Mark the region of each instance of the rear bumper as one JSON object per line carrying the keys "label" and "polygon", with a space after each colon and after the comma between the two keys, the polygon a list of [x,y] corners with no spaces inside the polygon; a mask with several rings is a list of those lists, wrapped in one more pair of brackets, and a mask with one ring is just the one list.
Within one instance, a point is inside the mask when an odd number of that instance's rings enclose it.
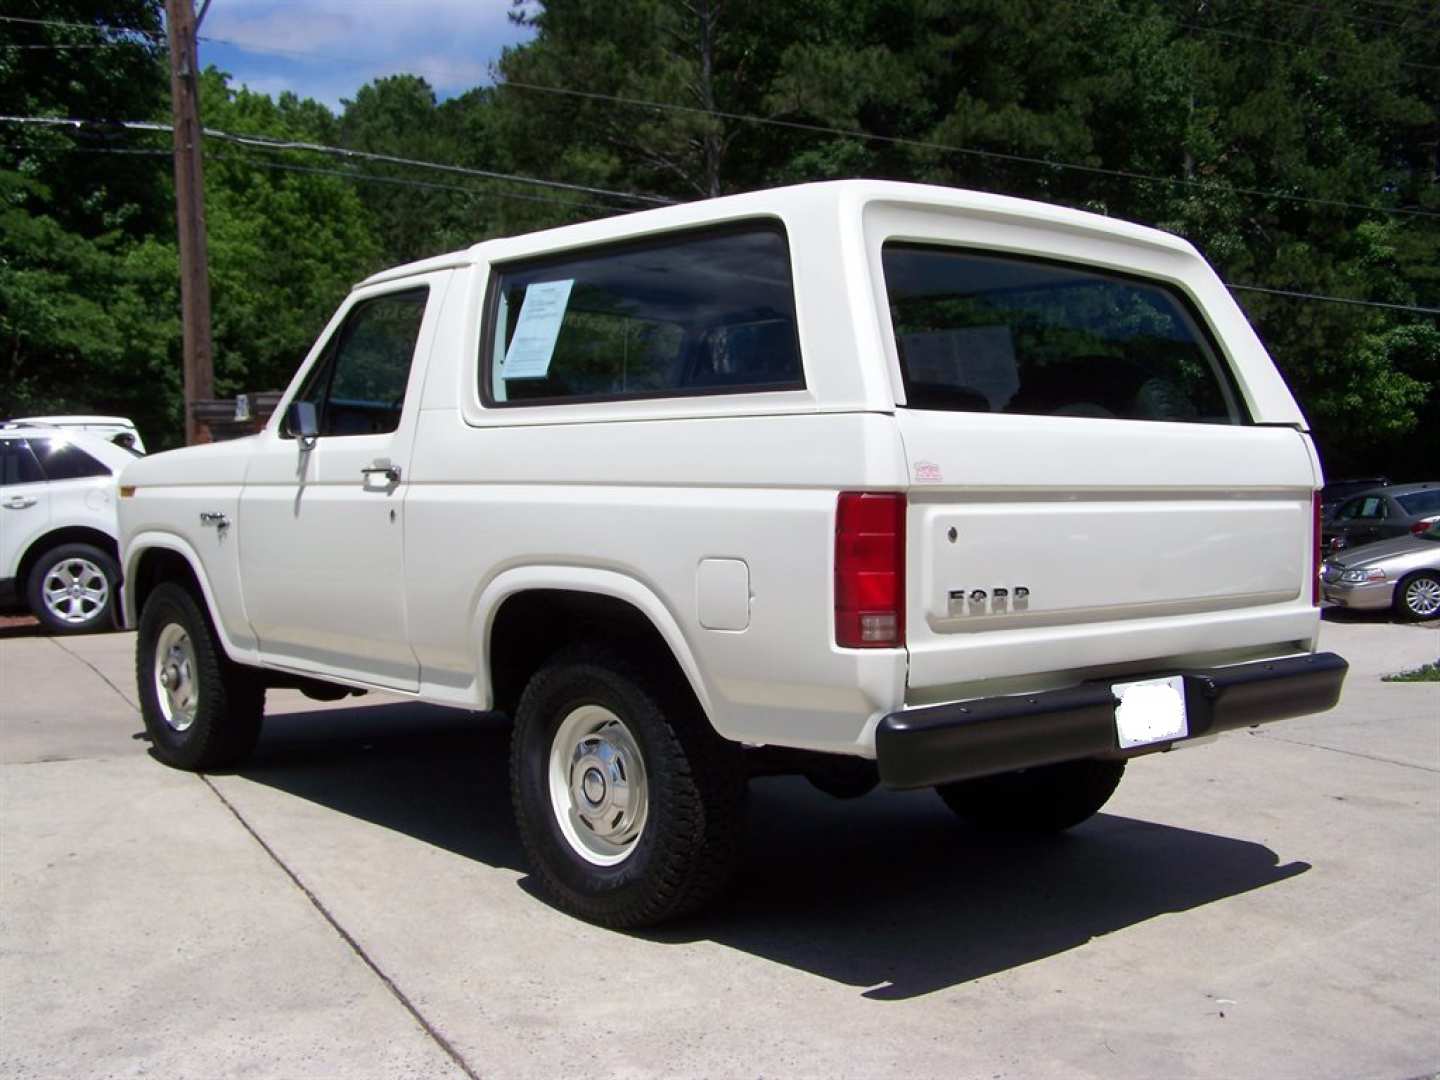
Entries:
{"label": "rear bumper", "polygon": [[[882,782],[891,788],[917,788],[1075,759],[1120,753],[1115,722],[1115,699],[1109,682],[1096,682],[1044,693],[1000,697],[900,711],[882,718],[876,733],[876,753]],[[1229,730],[1327,710],[1337,702],[1349,664],[1334,653],[1319,654],[1215,668],[1159,673],[1155,675],[1183,674],[1189,735],[1163,747]]]}

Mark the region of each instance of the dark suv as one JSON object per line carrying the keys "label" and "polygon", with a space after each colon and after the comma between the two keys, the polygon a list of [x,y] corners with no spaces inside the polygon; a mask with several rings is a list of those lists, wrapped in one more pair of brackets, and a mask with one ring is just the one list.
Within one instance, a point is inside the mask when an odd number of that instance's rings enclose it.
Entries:
{"label": "dark suv", "polygon": [[1423,532],[1431,524],[1440,519],[1440,482],[1432,481],[1379,487],[1361,493],[1345,501],[1322,525],[1322,546],[1328,551],[1350,548],[1385,539]]}

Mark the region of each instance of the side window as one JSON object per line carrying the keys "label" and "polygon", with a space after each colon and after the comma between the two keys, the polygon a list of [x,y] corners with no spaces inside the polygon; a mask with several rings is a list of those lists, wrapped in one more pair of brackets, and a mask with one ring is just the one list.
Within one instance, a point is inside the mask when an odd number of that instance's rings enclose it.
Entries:
{"label": "side window", "polygon": [[960,249],[891,242],[883,246],[882,264],[908,403],[912,408],[1183,422],[1238,424],[1247,420],[1224,363],[1187,299],[1168,285],[1073,265],[971,252]]}
{"label": "side window", "polygon": [[589,250],[568,257],[502,265],[495,269],[481,359],[482,390],[487,406],[794,389],[804,388],[787,240],[779,224],[759,222]]}
{"label": "side window", "polygon": [[8,486],[41,482],[45,479],[26,439],[7,439],[0,441],[0,485]]}
{"label": "side window", "polygon": [[63,440],[38,440],[31,440],[30,446],[39,460],[45,478],[51,481],[69,480],[111,475],[110,469],[81,449]]}
{"label": "side window", "polygon": [[316,408],[319,433],[323,436],[369,435],[393,432],[399,425],[409,376],[428,295],[428,286],[361,301],[354,306],[337,332],[330,339],[294,400],[311,402]]}

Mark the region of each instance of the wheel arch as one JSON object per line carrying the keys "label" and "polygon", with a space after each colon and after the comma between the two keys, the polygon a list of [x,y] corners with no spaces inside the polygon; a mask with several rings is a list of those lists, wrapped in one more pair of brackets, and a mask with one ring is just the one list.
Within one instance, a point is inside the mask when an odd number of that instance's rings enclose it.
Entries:
{"label": "wheel arch", "polygon": [[[83,543],[95,546],[106,553],[120,566],[118,544],[113,536],[97,528],[77,525],[57,528],[34,539],[18,561],[16,575],[17,588],[23,593],[35,566],[46,553],[64,544]],[[124,577],[123,566],[121,572],[122,582]]]}
{"label": "wheel arch", "polygon": [[127,628],[135,629],[146,599],[156,586],[165,581],[174,581],[189,589],[196,597],[229,658],[237,662],[252,663],[254,659],[247,650],[238,647],[226,632],[223,621],[217,617],[218,609],[210,582],[196,553],[181,537],[165,533],[148,533],[134,537],[127,547],[122,568],[124,583],[122,590],[124,623]]}
{"label": "wheel arch", "polygon": [[511,712],[528,677],[554,652],[570,644],[600,635],[672,665],[675,674],[688,686],[713,727],[711,696],[696,658],[674,615],[654,591],[634,578],[616,572],[589,568],[532,566],[512,569],[494,578],[481,593],[477,607],[479,697],[482,705]]}

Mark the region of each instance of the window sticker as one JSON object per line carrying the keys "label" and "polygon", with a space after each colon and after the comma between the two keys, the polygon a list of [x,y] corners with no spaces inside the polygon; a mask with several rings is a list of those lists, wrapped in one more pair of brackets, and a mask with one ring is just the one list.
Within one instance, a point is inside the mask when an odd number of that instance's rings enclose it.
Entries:
{"label": "window sticker", "polygon": [[502,370],[502,379],[544,379],[547,375],[574,281],[567,280],[531,284],[526,290],[513,336],[506,353]]}

